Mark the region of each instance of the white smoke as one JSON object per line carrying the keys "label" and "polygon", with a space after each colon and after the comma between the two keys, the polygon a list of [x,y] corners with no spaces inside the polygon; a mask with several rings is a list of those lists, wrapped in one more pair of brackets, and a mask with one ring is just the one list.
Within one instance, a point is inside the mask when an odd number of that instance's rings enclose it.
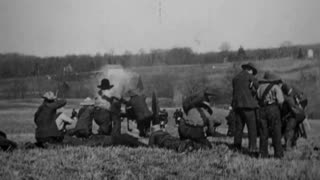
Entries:
{"label": "white smoke", "polygon": [[117,66],[111,65],[106,65],[101,69],[102,73],[102,74],[99,78],[99,82],[104,78],[105,78],[109,79],[110,83],[111,84],[115,86],[109,90],[105,90],[104,89],[103,94],[110,97],[112,96],[120,98],[120,97],[124,96],[126,92],[130,89],[132,89],[136,88],[136,84],[134,81],[135,78],[139,76],[137,73],[126,70],[121,66],[115,65]]}

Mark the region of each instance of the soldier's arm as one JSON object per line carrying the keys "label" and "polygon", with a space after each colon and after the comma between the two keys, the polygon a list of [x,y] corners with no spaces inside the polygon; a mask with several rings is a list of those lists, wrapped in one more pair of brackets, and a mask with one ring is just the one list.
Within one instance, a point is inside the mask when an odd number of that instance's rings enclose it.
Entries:
{"label": "soldier's arm", "polygon": [[155,146],[155,137],[152,133],[151,136],[149,138],[148,146],[153,147]]}
{"label": "soldier's arm", "polygon": [[275,96],[276,94],[276,99],[279,105],[282,105],[284,101],[284,96],[282,91],[279,86],[274,86]]}
{"label": "soldier's arm", "polygon": [[66,105],[67,103],[68,102],[64,99],[57,99],[56,101],[52,103],[48,103],[48,105],[49,107],[54,109],[58,109]]}

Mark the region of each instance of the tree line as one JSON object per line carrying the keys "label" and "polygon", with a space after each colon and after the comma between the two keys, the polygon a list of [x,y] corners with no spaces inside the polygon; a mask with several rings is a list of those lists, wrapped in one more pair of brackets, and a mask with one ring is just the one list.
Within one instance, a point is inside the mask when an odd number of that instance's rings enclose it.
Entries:
{"label": "tree line", "polygon": [[222,63],[227,61],[232,62],[242,60],[261,60],[288,57],[299,58],[303,58],[307,56],[307,50],[312,47],[315,57],[319,57],[320,53],[320,45],[311,45],[309,46],[285,46],[277,48],[261,49],[245,49],[241,47],[236,51],[231,51],[227,49],[218,52],[196,53],[191,48],[185,47],[180,47],[169,49],[154,49],[147,53],[141,50],[138,54],[133,54],[128,51],[122,55],[114,55],[110,53],[91,55],[69,55],[58,57],[41,57],[18,54],[0,54],[0,78],[8,78],[32,76],[55,75],[64,73],[64,68],[71,64],[73,72],[88,72],[98,70],[103,66],[107,64],[119,64],[125,67],[138,66],[167,65],[200,64]]}

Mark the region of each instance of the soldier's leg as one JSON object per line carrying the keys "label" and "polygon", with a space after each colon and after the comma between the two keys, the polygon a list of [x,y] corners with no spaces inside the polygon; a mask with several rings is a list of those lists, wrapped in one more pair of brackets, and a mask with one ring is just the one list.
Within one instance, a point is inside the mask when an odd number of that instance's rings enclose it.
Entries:
{"label": "soldier's leg", "polygon": [[245,111],[244,112],[244,118],[248,129],[249,145],[249,151],[252,152],[257,152],[257,128],[256,115],[255,110],[247,110]]}
{"label": "soldier's leg", "polygon": [[242,111],[241,109],[237,109],[235,112],[235,126],[234,141],[234,145],[236,149],[240,150],[242,145],[242,138],[244,126],[244,124],[243,120],[241,116]]}
{"label": "soldier's leg", "polygon": [[273,155],[277,158],[279,158],[283,157],[283,151],[281,141],[281,119],[280,110],[278,106],[274,105],[270,108],[269,114],[270,120],[272,124],[272,133],[273,131],[272,138],[272,142],[274,146],[274,150],[275,154]]}
{"label": "soldier's leg", "polygon": [[265,114],[266,116],[265,108],[261,108],[260,111],[260,118],[258,119],[260,136],[260,153],[262,158],[268,157],[268,132],[269,134],[268,127],[268,119],[267,121]]}
{"label": "soldier's leg", "polygon": [[195,142],[200,143],[201,150],[202,149],[211,149],[212,148],[212,144],[209,142],[207,138],[203,138],[198,140]]}
{"label": "soldier's leg", "polygon": [[120,135],[121,133],[121,121],[120,114],[112,114],[111,116],[113,125],[112,130],[112,135]]}
{"label": "soldier's leg", "polygon": [[11,151],[17,148],[17,144],[14,142],[2,137],[0,137],[0,148],[4,151]]}
{"label": "soldier's leg", "polygon": [[291,117],[289,118],[288,118],[285,129],[285,135],[286,149],[288,149],[292,148],[295,134],[296,126],[297,125],[296,122],[295,118]]}

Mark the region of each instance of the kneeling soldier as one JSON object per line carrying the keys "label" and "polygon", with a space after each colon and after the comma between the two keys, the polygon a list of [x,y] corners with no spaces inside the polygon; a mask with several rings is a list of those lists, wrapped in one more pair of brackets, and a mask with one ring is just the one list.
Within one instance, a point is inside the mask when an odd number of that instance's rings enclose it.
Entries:
{"label": "kneeling soldier", "polygon": [[78,120],[74,129],[72,129],[70,135],[74,135],[79,138],[87,138],[92,135],[92,127],[94,112],[94,102],[91,98],[87,97],[82,103],[79,104],[82,106],[79,111],[78,114]]}
{"label": "kneeling soldier", "polygon": [[34,116],[34,121],[37,127],[36,128],[35,138],[36,138],[38,145],[42,146],[44,142],[45,143],[60,143],[63,141],[64,133],[64,129],[66,124],[71,124],[73,120],[73,119],[67,116],[66,114],[62,113],[57,113],[57,109],[58,109],[66,105],[66,100],[62,99],[57,99],[53,92],[46,92],[42,97],[44,100],[40,107],[38,109]]}

